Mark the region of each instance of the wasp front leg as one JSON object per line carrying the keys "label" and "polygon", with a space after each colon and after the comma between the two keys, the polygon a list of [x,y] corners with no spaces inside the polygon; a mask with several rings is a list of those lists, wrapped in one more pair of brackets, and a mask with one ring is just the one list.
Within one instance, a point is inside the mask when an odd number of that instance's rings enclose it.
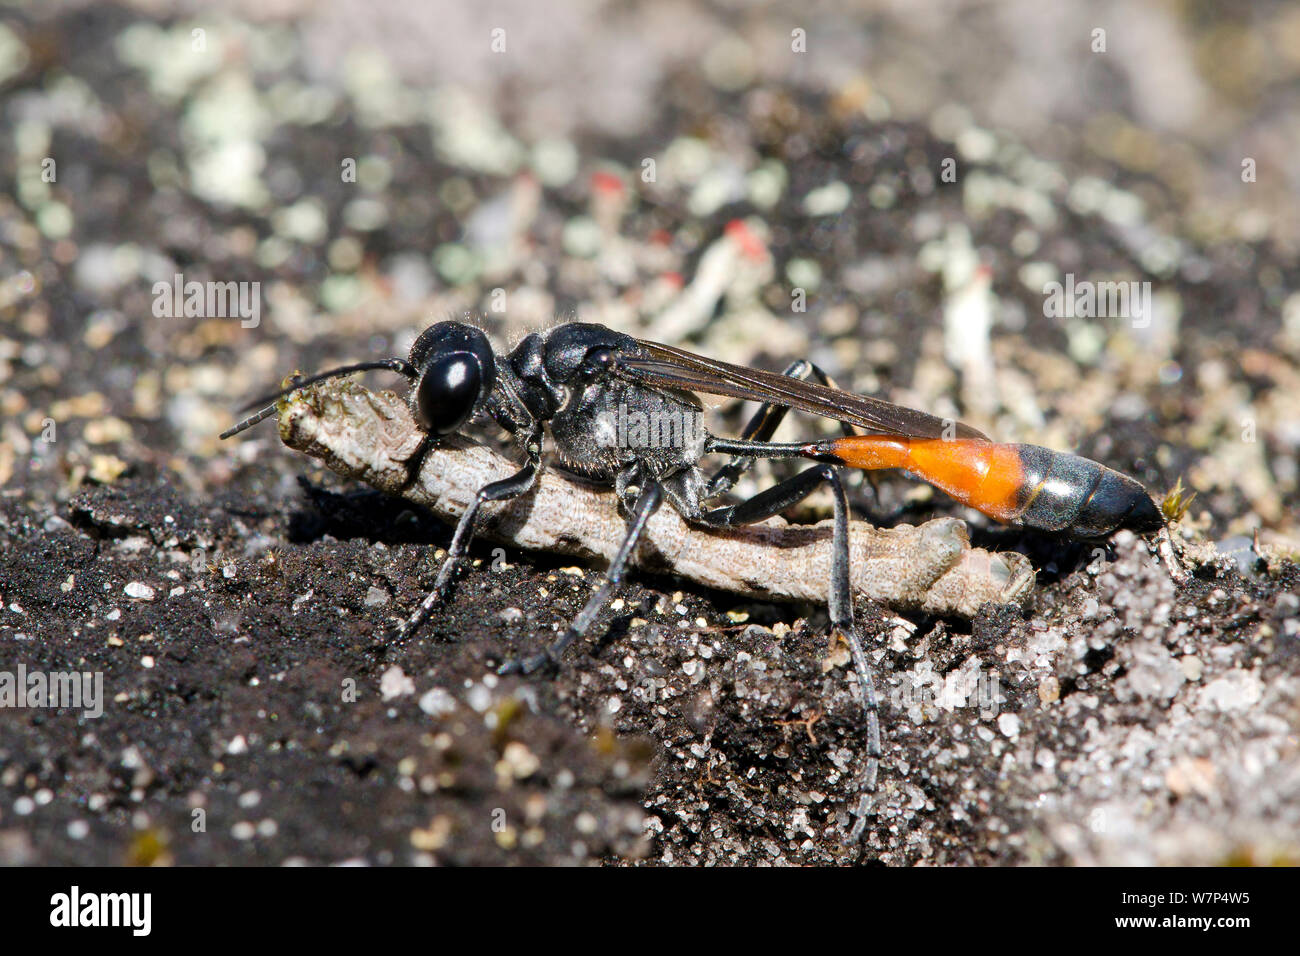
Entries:
{"label": "wasp front leg", "polygon": [[398,629],[397,640],[405,640],[414,634],[436,608],[446,600],[457,568],[468,550],[473,538],[476,520],[482,506],[487,503],[504,501],[520,497],[533,488],[541,468],[540,454],[542,437],[538,435],[524,443],[530,458],[516,473],[504,479],[489,483],[480,489],[459,519],[445,559],[432,588],[415,611]]}

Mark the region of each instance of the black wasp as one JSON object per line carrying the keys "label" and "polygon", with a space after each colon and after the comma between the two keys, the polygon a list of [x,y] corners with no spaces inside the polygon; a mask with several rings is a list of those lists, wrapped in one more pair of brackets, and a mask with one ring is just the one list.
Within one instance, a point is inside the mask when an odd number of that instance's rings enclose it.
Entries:
{"label": "black wasp", "polygon": [[[848,644],[857,676],[857,694],[866,717],[867,757],[858,817],[850,835],[855,840],[865,828],[866,794],[874,790],[881,749],[874,676],[855,623],[849,572],[849,507],[837,467],[902,468],[999,520],[1081,537],[1098,537],[1123,527],[1146,532],[1163,526],[1156,506],[1138,482],[1088,459],[1027,445],[995,443],[969,426],[837,388],[812,362],[796,360],[781,375],[713,360],[665,345],[637,339],[597,324],[572,322],[526,336],[509,354],[497,355],[480,328],[449,320],[424,330],[407,357],[349,365],[295,382],[282,392],[253,404],[268,406],[221,435],[225,439],[272,415],[278,398],[323,379],[370,370],[391,369],[410,380],[409,407],[425,438],[411,465],[416,475],[423,452],[482,412],[511,434],[526,458],[515,475],[485,485],[460,519],[432,590],[399,630],[399,639],[411,636],[446,597],[456,569],[470,544],[481,505],[527,494],[543,466],[543,441],[548,430],[562,468],[612,485],[628,519],[627,533],[601,584],[563,634],[540,653],[502,665],[500,673],[529,673],[557,664],[568,646],[585,634],[618,585],[646,523],[665,500],[688,522],[713,529],[756,523],[787,510],[825,484],[833,499],[832,570],[827,602],[831,626]],[[739,503],[716,504],[757,459],[801,458],[817,462],[805,470]],[[761,403],[739,439],[716,437],[697,424],[704,409],[696,392]],[[844,426],[844,438],[810,443],[774,443],[770,438],[791,408],[838,421]],[[711,475],[700,467],[701,459],[715,453],[732,459]]]}

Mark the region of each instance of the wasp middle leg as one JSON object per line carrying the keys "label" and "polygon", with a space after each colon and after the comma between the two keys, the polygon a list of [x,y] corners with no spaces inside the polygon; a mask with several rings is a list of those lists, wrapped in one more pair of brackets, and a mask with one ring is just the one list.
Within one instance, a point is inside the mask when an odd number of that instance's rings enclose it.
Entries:
{"label": "wasp middle leg", "polygon": [[564,653],[573,642],[584,635],[621,582],[630,559],[650,517],[657,511],[663,499],[663,487],[654,479],[647,479],[636,494],[625,538],[611,562],[601,585],[561,636],[539,653],[530,657],[508,661],[497,670],[499,674],[530,674],[544,668],[557,666]]}

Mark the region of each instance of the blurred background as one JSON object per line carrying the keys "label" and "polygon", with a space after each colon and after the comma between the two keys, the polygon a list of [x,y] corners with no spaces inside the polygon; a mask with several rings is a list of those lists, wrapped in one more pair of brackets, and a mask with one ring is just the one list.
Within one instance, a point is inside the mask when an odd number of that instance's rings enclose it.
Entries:
{"label": "blurred background", "polygon": [[[632,3],[180,2],[2,2],[0,171],[1,475],[51,494],[168,467],[197,492],[226,480],[231,456],[256,454],[256,446],[218,447],[232,405],[291,370],[404,351],[418,329],[448,314],[477,310],[502,346],[556,318],[575,317],[774,369],[807,354],[848,386],[969,420],[999,437],[1083,450],[1164,490],[1181,476],[1195,491],[1210,535],[1235,541],[1259,528],[1289,541],[1295,531],[1300,280],[1295,265],[1300,187],[1300,9],[1289,3]],[[1072,279],[1150,283],[1149,319],[1044,314],[1045,286]],[[259,315],[160,315],[156,283],[255,283]],[[882,489],[886,512],[929,494],[904,483]],[[37,441],[53,420],[59,443]]]}

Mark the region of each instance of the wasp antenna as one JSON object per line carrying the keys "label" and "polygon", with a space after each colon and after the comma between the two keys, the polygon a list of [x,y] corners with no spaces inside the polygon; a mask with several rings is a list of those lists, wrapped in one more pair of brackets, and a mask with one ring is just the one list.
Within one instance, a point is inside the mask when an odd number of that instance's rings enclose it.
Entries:
{"label": "wasp antenna", "polygon": [[392,358],[387,360],[359,363],[330,370],[304,379],[295,378],[289,386],[277,392],[254,400],[244,405],[240,410],[242,413],[263,405],[262,409],[221,434],[220,438],[225,439],[241,432],[260,422],[275,412],[277,402],[292,393],[310,385],[332,378],[364,371],[379,370],[388,370],[397,372],[409,379],[415,379],[418,373],[410,363],[400,358]]}
{"label": "wasp antenna", "polygon": [[290,385],[274,393],[256,399],[243,406],[242,411],[277,402],[288,395],[303,388],[331,378],[372,370],[389,370],[398,372],[408,378],[415,378],[417,374],[414,368],[403,359],[395,358],[386,360],[366,362],[340,367],[305,378],[295,378]]}
{"label": "wasp antenna", "polygon": [[236,425],[220,434],[219,438],[223,440],[231,437],[259,423],[276,412],[276,405],[272,404],[253,415],[240,422]]}

